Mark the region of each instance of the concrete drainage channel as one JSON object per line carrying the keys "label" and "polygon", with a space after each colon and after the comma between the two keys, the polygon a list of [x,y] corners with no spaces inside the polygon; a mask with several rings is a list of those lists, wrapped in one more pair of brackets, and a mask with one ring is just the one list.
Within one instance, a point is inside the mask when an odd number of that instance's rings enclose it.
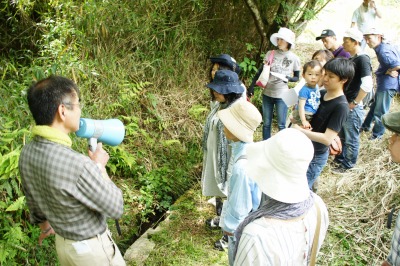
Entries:
{"label": "concrete drainage channel", "polygon": [[144,264],[150,253],[155,247],[155,243],[150,240],[148,237],[160,231],[165,224],[169,222],[170,213],[168,210],[165,214],[165,219],[159,223],[155,228],[151,227],[142,234],[126,251],[123,257],[129,266],[129,262],[134,261],[137,266],[144,265]]}

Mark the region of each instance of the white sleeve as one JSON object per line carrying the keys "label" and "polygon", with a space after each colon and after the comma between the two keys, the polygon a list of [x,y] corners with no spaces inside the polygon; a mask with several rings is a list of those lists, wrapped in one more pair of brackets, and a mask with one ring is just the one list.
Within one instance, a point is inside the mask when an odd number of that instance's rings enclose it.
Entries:
{"label": "white sleeve", "polygon": [[358,12],[358,7],[353,13],[352,17],[352,21],[351,22],[357,23],[358,19],[357,12],[358,14],[357,10]]}
{"label": "white sleeve", "polygon": [[362,83],[361,84],[361,89],[367,93],[371,92],[373,87],[373,83],[372,76],[366,76],[361,78]]}

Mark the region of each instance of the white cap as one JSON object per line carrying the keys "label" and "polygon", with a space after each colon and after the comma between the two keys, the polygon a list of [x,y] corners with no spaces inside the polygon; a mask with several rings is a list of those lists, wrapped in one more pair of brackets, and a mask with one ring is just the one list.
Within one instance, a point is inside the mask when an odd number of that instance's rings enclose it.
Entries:
{"label": "white cap", "polygon": [[363,33],[356,28],[350,28],[346,30],[343,36],[344,37],[346,37],[351,38],[360,43],[362,42],[363,38]]}

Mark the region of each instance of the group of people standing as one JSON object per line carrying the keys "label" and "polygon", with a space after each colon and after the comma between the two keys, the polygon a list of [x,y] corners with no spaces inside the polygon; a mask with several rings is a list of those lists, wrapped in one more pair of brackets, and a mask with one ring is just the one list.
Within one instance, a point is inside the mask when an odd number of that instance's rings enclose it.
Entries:
{"label": "group of people standing", "polygon": [[[235,60],[227,55],[221,55],[212,59],[215,70],[215,58],[224,57],[227,68],[217,71],[213,80],[207,85],[211,90],[212,95],[224,94],[215,110],[210,113],[205,127],[204,136],[219,134],[229,143],[223,169],[217,165],[221,154],[213,152],[217,146],[204,140],[204,165],[202,179],[203,192],[209,189],[210,180],[215,180],[215,175],[205,169],[214,169],[219,176],[225,170],[223,182],[214,182],[219,193],[203,195],[222,197],[218,202],[224,202],[219,217],[207,221],[208,227],[223,229],[223,237],[214,245],[222,250],[226,241],[230,265],[270,265],[283,265],[289,261],[314,266],[315,254],[319,249],[327,231],[329,220],[325,204],[313,191],[313,186],[327,163],[329,155],[329,146],[338,134],[343,144],[343,152],[335,156],[333,172],[342,173],[354,167],[357,162],[361,132],[372,130],[370,140],[381,139],[386,128],[382,118],[388,113],[392,99],[400,89],[400,51],[390,44],[383,42],[384,36],[372,20],[382,15],[373,1],[364,0],[363,4],[354,12],[351,27],[344,31],[342,45],[338,40],[334,31],[330,29],[323,30],[316,40],[321,40],[326,49],[316,51],[310,61],[301,66],[299,57],[291,50],[295,47],[295,35],[289,28],[282,28],[270,37],[270,41],[277,49],[265,52],[264,64],[269,64],[271,73],[268,82],[262,90],[262,131],[263,141],[253,143],[253,137],[245,139],[238,137],[241,130],[255,131],[259,122],[250,121],[261,116],[251,103],[255,85],[264,68],[259,69],[245,95],[245,87],[239,91],[226,78],[223,83],[219,76],[222,71],[236,82],[240,69]],[[289,89],[288,82],[300,81],[304,85],[298,93],[298,103],[293,112],[290,128],[286,128],[289,109],[283,96]],[[379,64],[376,74],[376,89],[375,91],[370,57],[364,52],[364,43],[375,51]],[[227,95],[234,92],[243,94],[233,101],[223,100]],[[272,135],[272,122],[275,113],[279,133]],[[364,113],[370,101],[369,110],[364,120]],[[214,130],[207,124],[214,120]],[[224,84],[224,90],[214,84]],[[218,127],[222,130],[224,134],[218,133]],[[231,116],[221,115],[231,112]],[[227,125],[234,124],[234,128]]]}
{"label": "group of people standing", "polygon": [[[292,51],[295,46],[295,35],[289,28],[282,28],[269,39],[278,49],[266,52],[265,59],[270,65],[270,70],[279,75],[271,75],[262,93],[262,115],[250,101],[260,70],[248,90],[239,79],[240,67],[231,56],[224,54],[211,58],[210,80],[211,110],[204,126],[202,186],[203,195],[216,197],[217,216],[205,221],[210,228],[222,228],[223,236],[215,245],[222,250],[228,246],[229,265],[315,265],[316,256],[325,238],[329,222],[328,211],[322,199],[311,189],[326,164],[329,156],[328,146],[339,133],[344,144],[343,153],[335,157],[336,171],[343,172],[355,166],[358,154],[360,132],[372,130],[371,139],[380,139],[386,128],[394,132],[389,147],[393,161],[400,162],[400,113],[387,114],[393,97],[399,90],[400,53],[394,46],[383,42],[385,36],[372,22],[382,15],[373,1],[364,0],[362,5],[353,13],[352,28],[344,31],[343,47],[332,30],[326,28],[316,40],[322,40],[326,50],[317,50],[302,69],[299,57]],[[53,76],[34,83],[27,91],[28,106],[37,125],[32,129],[33,139],[22,150],[19,161],[22,186],[30,212],[30,221],[40,227],[39,243],[51,235],[56,235],[56,250],[61,265],[127,265],[107,228],[106,217],[118,219],[123,213],[123,199],[121,190],[110,180],[105,167],[110,157],[100,143],[94,152],[89,151],[89,157],[71,149],[72,141],[68,134],[78,131],[82,107],[79,88],[72,80],[63,77]],[[286,128],[288,107],[281,96],[289,90],[288,82],[298,82],[302,75],[304,86],[299,92],[299,103],[290,128]],[[375,72],[377,85],[374,100],[365,119],[363,113],[366,95],[373,91],[372,69],[370,59],[363,51],[364,43],[375,50],[380,68]],[[382,265],[400,265],[399,251],[400,219],[399,215],[389,257]],[[254,142],[254,133],[262,121],[263,141]],[[272,136],[272,124],[275,108],[279,132]]]}

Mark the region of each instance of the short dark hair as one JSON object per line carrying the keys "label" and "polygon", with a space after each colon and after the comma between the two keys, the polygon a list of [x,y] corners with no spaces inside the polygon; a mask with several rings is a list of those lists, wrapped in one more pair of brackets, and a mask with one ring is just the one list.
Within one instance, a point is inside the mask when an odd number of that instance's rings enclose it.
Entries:
{"label": "short dark hair", "polygon": [[[241,93],[228,93],[230,94],[225,94],[223,95],[227,103],[232,103],[236,100],[242,97],[243,94]],[[215,97],[212,89],[210,87],[209,91],[210,91],[211,100],[214,101],[215,99]]]}
{"label": "short dark hair", "polygon": [[218,64],[218,70],[229,70],[234,71],[229,65],[219,62],[215,62],[217,63],[212,63],[212,64],[209,71],[209,79],[211,83],[213,79],[211,74],[214,64]]}
{"label": "short dark hair", "polygon": [[224,96],[224,97],[229,104],[233,103],[235,101],[243,96],[243,94],[241,93],[230,93],[225,95]]}
{"label": "short dark hair", "polygon": [[334,58],[334,56],[332,52],[330,50],[326,49],[320,49],[322,50],[318,50],[312,55],[312,59],[314,59],[317,55],[321,55],[320,54],[324,56],[325,60],[328,61]]}
{"label": "short dark hair", "polygon": [[312,60],[308,62],[303,65],[303,73],[304,75],[307,70],[307,68],[309,68],[313,69],[318,66],[321,68],[321,72],[322,71],[322,67],[321,63],[317,60]]}
{"label": "short dark hair", "polygon": [[344,88],[350,83],[353,78],[355,73],[354,64],[352,61],[346,58],[342,58],[338,57],[339,58],[334,58],[330,60],[325,64],[323,68],[327,71],[333,73],[338,76],[340,80],[344,80],[347,79],[347,81],[344,85]]}
{"label": "short dark hair", "polygon": [[60,104],[64,101],[66,97],[76,95],[79,100],[80,94],[79,89],[75,83],[71,80],[67,78],[59,76],[51,76],[33,84],[28,90],[27,97],[29,108],[35,121],[37,125],[51,125],[53,122],[58,108]]}

